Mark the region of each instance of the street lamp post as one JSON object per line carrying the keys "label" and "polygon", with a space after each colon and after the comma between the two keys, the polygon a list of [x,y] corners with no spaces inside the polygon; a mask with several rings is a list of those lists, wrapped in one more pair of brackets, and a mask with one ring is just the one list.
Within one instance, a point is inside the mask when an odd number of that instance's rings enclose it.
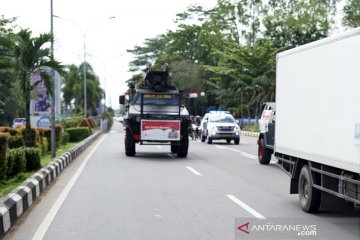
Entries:
{"label": "street lamp post", "polygon": [[52,17],[54,17],[65,20],[71,22],[75,24],[82,30],[83,40],[83,72],[84,92],[84,118],[88,117],[87,116],[87,78],[86,74],[87,70],[86,61],[86,34],[90,29],[90,28],[99,23],[105,20],[108,20],[115,19],[115,16],[113,16],[103,20],[99,20],[90,24],[84,31],[80,24],[70,19],[63,18],[52,14]]}

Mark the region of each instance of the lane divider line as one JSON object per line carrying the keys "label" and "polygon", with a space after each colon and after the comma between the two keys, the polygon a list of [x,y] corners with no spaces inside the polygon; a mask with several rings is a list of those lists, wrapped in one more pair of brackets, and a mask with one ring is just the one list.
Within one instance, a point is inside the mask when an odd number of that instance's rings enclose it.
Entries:
{"label": "lane divider line", "polygon": [[250,207],[246,204],[234,196],[232,195],[226,195],[228,198],[244,209],[258,219],[262,220],[266,219],[265,217],[252,208]]}
{"label": "lane divider line", "polygon": [[259,158],[255,155],[244,152],[239,150],[233,149],[229,147],[219,146],[220,145],[215,145],[217,148],[222,149],[228,150],[239,153],[243,156],[248,158],[255,159],[255,160]]}
{"label": "lane divider line", "polygon": [[84,169],[87,163],[99,146],[103,141],[107,135],[103,135],[101,139],[99,141],[94,147],[84,160],[73,176],[67,184],[62,192],[51,208],[46,216],[40,225],[32,238],[32,240],[42,240],[55,217],[57,213],[66,199],[68,195],[75,183],[78,178]]}
{"label": "lane divider line", "polygon": [[198,176],[204,176],[202,174],[191,167],[190,166],[186,166],[187,169],[194,174]]}

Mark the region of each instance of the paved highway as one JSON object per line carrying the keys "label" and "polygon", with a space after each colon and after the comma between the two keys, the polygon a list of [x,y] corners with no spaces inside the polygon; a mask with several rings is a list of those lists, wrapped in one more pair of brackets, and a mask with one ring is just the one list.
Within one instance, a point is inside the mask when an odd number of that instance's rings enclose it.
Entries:
{"label": "paved highway", "polygon": [[[195,240],[250,239],[252,233],[249,228],[239,227],[243,224],[261,221],[288,224],[294,220],[297,224],[317,224],[317,236],[310,239],[359,239],[360,235],[359,210],[345,211],[326,210],[313,215],[304,213],[298,205],[297,195],[289,195],[289,177],[273,162],[268,166],[258,165],[256,138],[241,136],[240,145],[228,144],[220,141],[209,144],[191,140],[188,158],[180,159],[171,154],[169,146],[137,146],[137,157],[126,157],[124,153],[124,133],[120,123],[116,123],[112,131],[101,137],[75,161],[62,174],[45,192],[31,209],[5,237],[5,240],[14,239],[54,240],[67,239],[96,239],[187,240]],[[261,239],[271,239],[271,233],[265,234]],[[299,237],[294,239],[308,239]]]}

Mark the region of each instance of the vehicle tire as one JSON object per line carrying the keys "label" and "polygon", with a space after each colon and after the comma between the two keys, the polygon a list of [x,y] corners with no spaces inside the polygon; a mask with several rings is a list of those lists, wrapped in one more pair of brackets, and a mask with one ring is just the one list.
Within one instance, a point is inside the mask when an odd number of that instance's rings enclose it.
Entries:
{"label": "vehicle tire", "polygon": [[258,153],[258,159],[260,164],[264,164],[265,165],[269,164],[270,160],[271,160],[272,150],[268,148],[265,147],[265,144],[263,139],[261,139],[259,140]]}
{"label": "vehicle tire", "polygon": [[234,142],[235,145],[239,145],[240,141],[240,139],[235,139]]}
{"label": "vehicle tire", "polygon": [[189,138],[188,135],[184,135],[182,139],[180,141],[180,146],[174,146],[179,148],[178,149],[177,154],[179,158],[183,158],[187,157],[188,151],[189,142]]}
{"label": "vehicle tire", "polygon": [[212,144],[212,140],[208,135],[207,140],[207,142],[208,144]]}
{"label": "vehicle tire", "polygon": [[177,145],[171,145],[171,152],[173,153],[177,153],[178,152],[179,146]]}
{"label": "vehicle tire", "polygon": [[129,129],[127,128],[126,127],[125,142],[125,152],[126,156],[135,156],[136,151],[135,142]]}
{"label": "vehicle tire", "polygon": [[299,177],[298,187],[299,191],[299,199],[300,205],[303,211],[308,213],[312,213],[317,212],[320,206],[321,200],[321,191],[313,187],[313,183],[310,170],[308,166],[304,165],[301,170]]}
{"label": "vehicle tire", "polygon": [[226,139],[227,144],[228,144],[232,141],[230,139]]}

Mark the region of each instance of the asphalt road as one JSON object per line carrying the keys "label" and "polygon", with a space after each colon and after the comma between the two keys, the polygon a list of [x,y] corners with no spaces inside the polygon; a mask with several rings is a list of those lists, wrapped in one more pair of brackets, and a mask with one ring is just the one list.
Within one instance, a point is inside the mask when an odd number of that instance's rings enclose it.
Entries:
{"label": "asphalt road", "polygon": [[[189,154],[187,158],[177,158],[170,152],[170,146],[137,146],[137,153],[135,157],[126,157],[124,151],[124,133],[120,124],[116,123],[112,131],[101,137],[75,161],[60,176],[30,210],[6,236],[4,240],[15,239],[47,239],[51,240],[70,239],[96,239],[187,240],[251,239],[259,239],[256,235],[252,235],[238,229],[243,223],[254,223],[258,221],[273,222],[283,224],[316,224],[318,231],[316,236],[303,238],[299,236],[292,239],[360,239],[359,209],[350,211],[335,208],[325,209],[316,214],[306,214],[299,208],[297,195],[289,195],[289,177],[273,162],[268,166],[258,165],[256,138],[241,136],[240,145],[228,144],[223,141],[214,141],[212,145],[198,141],[190,141]],[[266,233],[261,239],[270,239],[272,233]]]}

